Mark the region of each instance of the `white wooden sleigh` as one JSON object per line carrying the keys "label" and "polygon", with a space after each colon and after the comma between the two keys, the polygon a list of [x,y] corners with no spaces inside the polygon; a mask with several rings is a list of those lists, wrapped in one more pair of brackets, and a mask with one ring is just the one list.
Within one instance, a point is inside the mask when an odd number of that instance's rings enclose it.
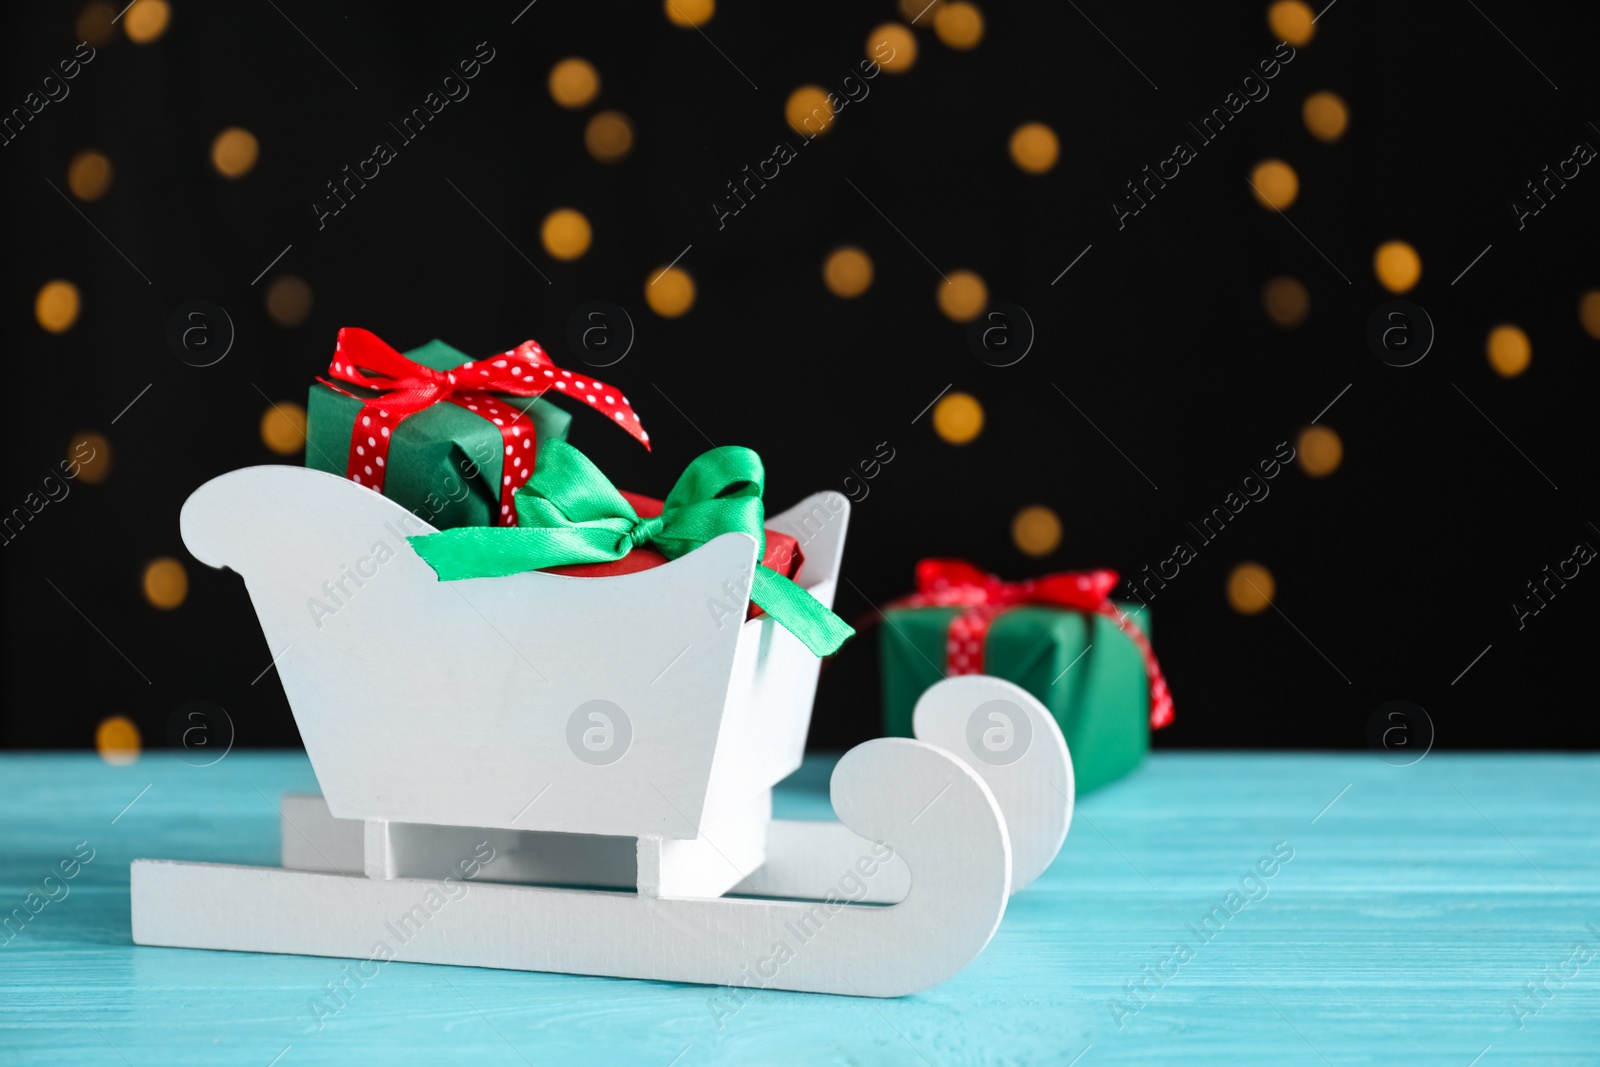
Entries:
{"label": "white wooden sleigh", "polygon": [[[671,563],[627,576],[582,579],[542,573],[441,583],[403,539],[433,529],[385,497],[332,475],[285,465],[230,472],[197,489],[181,511],[182,538],[197,559],[243,576],[323,793],[283,797],[281,869],[136,859],[131,876],[133,941],[146,945],[371,958],[380,944],[399,960],[878,996],[911,994],[948,979],[984,948],[1012,894],[1035,879],[1058,853],[1071,818],[1074,776],[1064,739],[1048,711],[1018,686],[985,675],[950,678],[929,689],[915,709],[915,739],[869,740],[841,758],[830,782],[837,823],[772,820],[771,787],[800,765],[820,662],[769,617],[744,620],[757,549],[752,537],[730,533]],[[800,541],[806,562],[798,581],[832,605],[850,506],[838,493],[821,493],[767,522]],[[1027,751],[1008,764],[977,759],[968,744],[974,712],[995,706],[1026,717]]]}

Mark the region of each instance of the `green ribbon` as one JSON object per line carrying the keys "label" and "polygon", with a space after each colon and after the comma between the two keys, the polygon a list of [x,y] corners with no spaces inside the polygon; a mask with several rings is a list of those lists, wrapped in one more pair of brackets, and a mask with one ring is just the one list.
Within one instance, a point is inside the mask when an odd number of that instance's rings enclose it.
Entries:
{"label": "green ribbon", "polygon": [[[502,576],[555,566],[611,562],[624,558],[634,547],[652,546],[669,559],[677,559],[725,532],[746,533],[758,542],[758,558],[765,554],[763,490],[765,470],[758,454],[746,447],[726,446],[704,453],[688,466],[665,500],[661,517],[641,518],[607,478],[578,449],[560,440],[541,443],[534,475],[514,496],[519,525],[512,527],[461,527],[407,539],[442,581]],[[758,564],[750,599],[820,657],[835,652],[855,631],[791,579]]]}

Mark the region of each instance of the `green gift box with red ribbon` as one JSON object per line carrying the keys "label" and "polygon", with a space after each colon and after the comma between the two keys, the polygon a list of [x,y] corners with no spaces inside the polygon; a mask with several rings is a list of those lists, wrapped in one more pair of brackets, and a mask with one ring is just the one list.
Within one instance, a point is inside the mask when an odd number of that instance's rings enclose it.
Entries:
{"label": "green gift box with red ribbon", "polygon": [[1082,794],[1134,771],[1149,750],[1150,730],[1167,725],[1173,716],[1170,693],[1149,643],[1149,610],[1115,603],[1108,597],[1119,577],[1109,570],[1053,574],[1022,582],[1005,582],[962,561],[931,559],[917,565],[917,591],[886,606],[881,638],[885,727],[890,736],[912,736],[912,712],[921,693],[943,676],[985,672],[1022,686],[1049,708],[1064,734],[1073,761],[1077,791]]}
{"label": "green gift box with red ribbon", "polygon": [[527,341],[511,350],[477,360],[439,340],[401,354],[365,329],[341,328],[327,376],[311,387],[308,400],[306,466],[345,477],[384,494],[437,528],[517,524],[513,493],[528,482],[541,442],[565,440],[572,415],[543,396],[565,394],[574,405],[590,407],[649,447],[649,439],[625,396],[609,385],[556,366],[535,341]]}

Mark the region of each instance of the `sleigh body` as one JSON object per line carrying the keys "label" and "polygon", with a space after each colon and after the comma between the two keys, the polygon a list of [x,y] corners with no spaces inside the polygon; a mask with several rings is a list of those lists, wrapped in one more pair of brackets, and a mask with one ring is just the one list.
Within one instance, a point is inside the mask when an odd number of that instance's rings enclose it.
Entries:
{"label": "sleigh body", "polygon": [[[472,866],[471,888],[395,955],[398,959],[749,985],[740,970],[804,915],[805,901],[839,901],[805,951],[762,985],[891,996],[943,981],[987,943],[1013,890],[1039,874],[1059,849],[1071,812],[1071,763],[1055,722],[1027,693],[994,678],[953,678],[930,689],[918,711],[918,740],[875,740],[847,753],[833,776],[838,823],[785,823],[771,819],[771,788],[801,764],[820,661],[770,617],[745,617],[759,547],[751,536],[728,533],[663,566],[613,577],[578,578],[540,572],[441,583],[405,540],[433,528],[381,495],[327,473],[276,465],[236,471],[201,486],[182,510],[182,537],[197,559],[242,575],[322,792],[283,800],[283,868],[134,861],[134,938],[140,944],[366,956],[369,919]],[[766,523],[799,541],[805,560],[797,581],[825,605],[833,603],[850,506],[838,493],[819,493]],[[967,716],[999,699],[1033,719],[1033,748],[1019,761],[994,767],[964,751]]]}

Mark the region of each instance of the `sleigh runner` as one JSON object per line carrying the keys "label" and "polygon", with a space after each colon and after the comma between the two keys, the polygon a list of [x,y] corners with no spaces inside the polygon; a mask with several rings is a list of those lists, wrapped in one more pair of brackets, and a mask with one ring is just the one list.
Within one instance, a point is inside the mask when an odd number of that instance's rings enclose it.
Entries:
{"label": "sleigh runner", "polygon": [[[182,537],[197,559],[243,576],[323,792],[282,798],[282,868],[135,860],[132,872],[133,935],[137,944],[371,958],[377,938],[400,960],[882,996],[912,993],[949,978],[985,947],[1012,893],[1035,879],[1058,853],[1072,813],[1073,769],[1059,728],[1044,707],[1016,685],[983,675],[950,678],[928,689],[915,709],[915,739],[870,740],[844,755],[831,778],[836,823],[772,820],[771,788],[801,764],[820,661],[770,616],[745,617],[758,555],[754,537],[728,532],[662,566],[614,577],[582,578],[536,572],[442,583],[404,539],[433,529],[390,500],[336,475],[276,465],[231,472],[200,487],[182,510]],[[839,493],[821,493],[765,523],[804,547],[798,585],[832,605],[850,507]],[[1027,717],[1028,750],[1008,763],[980,759],[969,743],[974,715],[996,706]],[[400,915],[410,915],[405,941],[379,936]],[[458,862],[478,856],[474,877],[463,881]]]}

